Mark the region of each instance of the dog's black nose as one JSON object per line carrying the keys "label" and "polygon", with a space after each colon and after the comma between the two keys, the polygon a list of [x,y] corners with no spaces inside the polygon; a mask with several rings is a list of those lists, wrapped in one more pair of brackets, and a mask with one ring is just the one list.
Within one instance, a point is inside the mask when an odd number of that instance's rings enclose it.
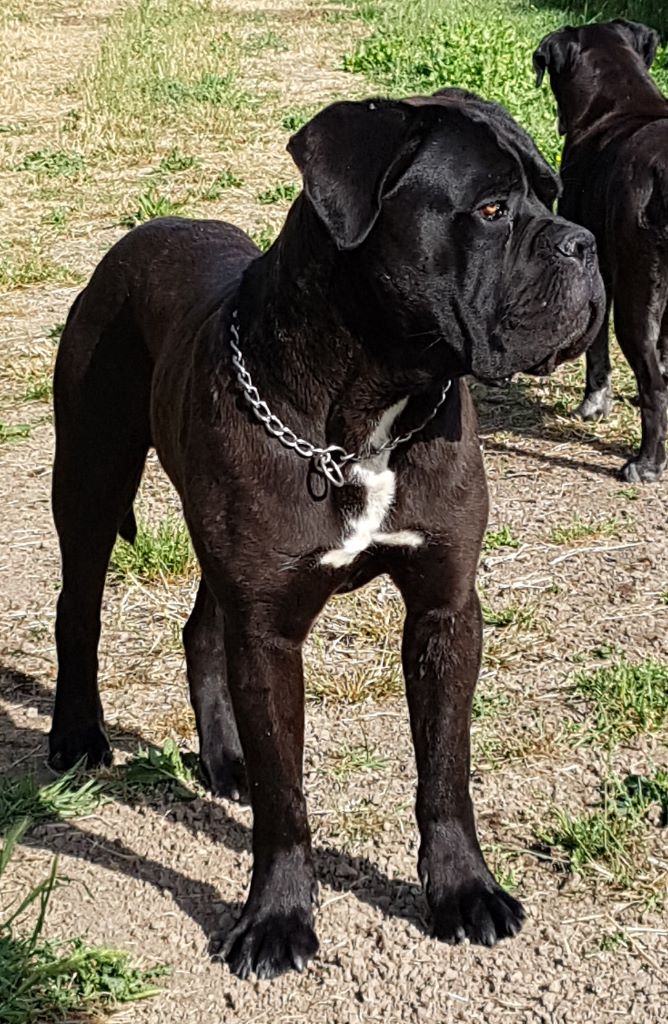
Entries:
{"label": "dog's black nose", "polygon": [[575,259],[584,264],[593,263],[596,251],[596,245],[594,237],[589,231],[581,227],[569,226],[564,232],[556,245],[558,251],[563,255],[569,258]]}

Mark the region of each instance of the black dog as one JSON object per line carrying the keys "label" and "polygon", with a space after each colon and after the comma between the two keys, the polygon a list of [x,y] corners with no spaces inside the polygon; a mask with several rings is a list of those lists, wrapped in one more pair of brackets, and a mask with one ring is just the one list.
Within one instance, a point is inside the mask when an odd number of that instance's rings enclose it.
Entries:
{"label": "black dog", "polygon": [[148,448],[153,444],[181,499],[203,574],[194,610],[183,634],[203,766],[215,792],[235,796],[249,792],[254,814],[252,884],[246,906],[227,943],[226,957],[237,974],[269,977],[304,965],[317,949],[312,910],[315,879],[302,781],[303,721],[302,643],[327,599],[386,572],[397,583],[407,606],[403,656],[418,771],[419,866],[439,939],[492,944],[519,931],[524,911],[495,883],[479,849],[468,786],[470,709],[480,661],[481,619],[474,578],[487,515],[487,493],[472,404],[461,375],[504,376],[530,367],[542,372],[582,352],[600,326],[604,302],[592,235],[551,214],[557,181],[529,140],[503,111],[455,92],[432,100],[340,102],[324,110],[292,138],[288,147],[304,178],[304,188],[273,247],[263,256],[242,231],[225,223],[165,219],[138,228],[110,249],[69,313],[54,378],[57,442],[52,495],[64,566],[56,629],[60,669],[50,747],[51,764],[63,769],[86,755],[90,766],[111,760],[96,679],[101,600],[107,563],[117,533],[133,537],[132,506]]}
{"label": "black dog", "polygon": [[539,86],[547,69],[559,108],[560,130],[566,137],[561,169],[564,191],[558,210],[562,215],[589,228],[596,237],[601,271],[607,294],[607,313],[598,337],[587,352],[587,379],[584,399],[577,412],[585,419],[607,417],[612,405],[608,340],[608,317],[613,302],[617,339],[637,379],[642,425],[640,454],[626,463],[620,472],[625,481],[658,481],[667,462],[665,452],[668,358],[668,103],[648,74],[656,53],[660,36],[644,25],[618,20],[605,24],[563,29],[545,37],[533,56]]}

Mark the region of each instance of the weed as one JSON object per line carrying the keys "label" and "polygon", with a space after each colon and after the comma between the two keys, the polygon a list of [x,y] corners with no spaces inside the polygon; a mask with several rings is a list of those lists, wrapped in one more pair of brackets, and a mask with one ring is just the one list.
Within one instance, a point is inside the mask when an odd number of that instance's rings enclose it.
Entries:
{"label": "weed", "polygon": [[176,173],[196,167],[199,161],[195,157],[181,153],[177,148],[172,148],[160,161],[158,170],[163,173]]}
{"label": "weed", "polygon": [[257,227],[254,231],[250,232],[250,237],[257,247],[263,252],[267,251],[273,243],[276,237],[277,231],[273,226],[265,224]]}
{"label": "weed", "polygon": [[27,438],[31,436],[31,426],[27,424],[7,424],[0,422],[0,444]]}
{"label": "weed", "polygon": [[65,322],[56,322],[47,330],[47,338],[56,344],[60,341],[65,326]]}
{"label": "weed", "polygon": [[315,107],[305,107],[290,110],[285,112],[281,119],[281,128],[292,133],[296,132],[314,116],[319,109]]}
{"label": "weed", "polygon": [[477,721],[494,718],[509,708],[510,700],[508,694],[495,689],[487,689],[488,684],[484,678],[479,681],[474,693],[472,713],[473,719]]}
{"label": "weed", "polygon": [[496,530],[487,531],[483,543],[483,552],[488,553],[503,548],[517,549],[520,545],[520,541],[514,536],[509,526],[504,526]]}
{"label": "weed", "polygon": [[380,755],[375,748],[370,748],[366,742],[362,745],[352,746],[346,743],[334,754],[330,755],[328,762],[328,772],[339,781],[343,781],[355,774],[369,772],[376,772],[384,770],[387,766],[387,759]]}
{"label": "weed", "polygon": [[597,948],[603,952],[616,952],[620,950],[631,950],[632,944],[628,936],[621,929],[613,932],[605,933],[601,936],[597,943]]}
{"label": "weed", "polygon": [[243,180],[231,171],[231,170],[227,169],[217,175],[209,186],[201,194],[199,198],[205,201],[216,201],[221,198],[224,191],[231,188],[237,188],[243,185]]}
{"label": "weed", "polygon": [[613,514],[601,519],[586,521],[577,514],[571,523],[553,528],[550,533],[548,539],[551,544],[559,545],[572,544],[585,540],[618,535],[620,530],[624,525],[624,521]]}
{"label": "weed", "polygon": [[494,609],[483,603],[482,612],[484,624],[491,627],[502,628],[513,625],[526,629],[531,629],[535,622],[535,611],[527,605],[509,605],[500,609]]}
{"label": "weed", "polygon": [[38,174],[42,174],[48,177],[53,177],[65,175],[69,176],[77,174],[84,169],[84,161],[82,155],[75,153],[68,153],[62,150],[52,151],[39,150],[28,153],[16,167],[17,171],[27,171]]}
{"label": "weed", "polygon": [[[43,936],[48,906],[58,883],[57,859],[53,859],[49,876],[21,898],[17,909],[4,909],[0,918],[0,1002],[3,1024],[50,1024],[67,1020],[107,1017],[117,1006],[156,996],[160,990],[155,985],[156,980],[168,972],[164,966],[146,970],[131,966],[128,953],[104,947],[91,947],[78,938],[57,942],[50,941]],[[0,854],[0,878],[5,871],[25,829],[25,823],[19,822],[8,832]],[[20,928],[20,919],[32,906],[36,912],[36,923],[26,928]]]}
{"label": "weed", "polygon": [[119,538],[112,553],[109,570],[111,578],[117,581],[135,580],[150,582],[161,579],[167,580],[188,575],[196,571],[197,563],[188,532],[183,522],[173,517],[167,517],[154,530],[144,521],[140,519],[137,524],[137,533],[134,543],[130,544]]}
{"label": "weed", "polygon": [[42,216],[42,223],[49,226],[58,227],[64,226],[67,221],[70,212],[64,207],[55,207]]}
{"label": "weed", "polygon": [[40,372],[32,372],[25,377],[25,389],[22,395],[22,401],[47,401],[52,397],[53,391],[53,377],[51,372],[46,373]]}
{"label": "weed", "polygon": [[594,722],[586,727],[586,735],[609,748],[618,742],[627,740],[641,733],[660,730],[668,718],[668,665],[648,659],[637,663],[622,661],[591,671],[576,674],[573,681],[574,692],[588,701],[592,707]]}
{"label": "weed", "polygon": [[263,205],[267,205],[279,202],[291,202],[301,193],[301,187],[294,183],[282,183],[265,190],[257,194],[258,201]]}
{"label": "weed", "polygon": [[131,228],[145,221],[161,217],[173,216],[179,212],[185,204],[180,201],[174,201],[167,197],[158,193],[152,188],[139,195],[137,209],[133,212],[123,216],[118,224],[124,227]]}
{"label": "weed", "polygon": [[161,748],[140,748],[135,756],[118,770],[113,781],[114,790],[120,788],[125,796],[134,796],[157,790],[169,794],[179,799],[192,799],[201,792],[200,777],[196,765],[197,759],[182,756],[174,740],[167,738]]}

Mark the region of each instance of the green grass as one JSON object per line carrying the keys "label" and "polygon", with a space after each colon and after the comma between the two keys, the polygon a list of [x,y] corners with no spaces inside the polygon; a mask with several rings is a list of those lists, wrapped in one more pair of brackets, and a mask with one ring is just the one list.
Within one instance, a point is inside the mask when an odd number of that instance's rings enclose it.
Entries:
{"label": "green grass", "polygon": [[[500,103],[529,131],[548,160],[557,166],[562,146],[556,124],[556,106],[549,87],[535,88],[531,56],[543,35],[567,22],[590,20],[603,5],[582,4],[580,12],[573,15],[570,3],[550,3],[545,0],[533,5],[524,0],[419,0],[407,5],[397,0],[386,0],[371,21],[372,33],[360,41],[343,59],[344,70],[364,75],[374,87],[398,97],[414,93],[428,94],[445,86],[461,86]],[[668,85],[665,54],[660,54],[655,75],[663,88]],[[353,9],[369,21],[365,3],[353,2]]]}
{"label": "green grass", "polygon": [[4,244],[0,244],[0,288],[15,289],[46,283],[66,285],[80,283],[83,278],[82,274],[56,262],[36,248],[27,251]]}
{"label": "green grass", "polygon": [[539,841],[564,852],[568,869],[581,874],[598,874],[624,888],[631,887],[643,878],[647,868],[646,845],[649,828],[647,816],[651,806],[660,802],[664,817],[668,808],[668,773],[660,769],[652,779],[629,775],[625,780],[612,779],[605,785],[600,808],[583,815],[574,815],[562,809],[554,809],[552,827],[538,830]]}
{"label": "green grass", "polygon": [[6,443],[23,439],[30,437],[31,431],[30,425],[26,424],[7,424],[0,422],[0,444]]}
{"label": "green grass", "polygon": [[48,785],[40,785],[33,775],[2,779],[0,783],[0,835],[20,821],[33,825],[43,821],[84,816],[93,812],[100,804],[103,798],[101,783],[95,779],[81,781],[80,770],[76,766]]}
{"label": "green grass", "polygon": [[199,162],[197,158],[180,152],[176,146],[161,158],[158,168],[158,171],[162,173],[176,173],[196,167]]}
{"label": "green grass", "polygon": [[77,153],[69,153],[63,150],[50,151],[46,150],[37,150],[26,154],[22,161],[16,166],[16,170],[42,174],[48,177],[67,176],[78,174],[84,167],[83,157]]}
{"label": "green grass", "polygon": [[286,131],[292,133],[296,132],[314,116],[320,108],[312,106],[289,109],[283,115],[281,119],[281,127]]}
{"label": "green grass", "polygon": [[131,228],[143,222],[160,217],[174,216],[180,212],[185,204],[181,201],[175,201],[151,188],[146,191],[139,196],[135,210],[124,215],[119,222],[121,226]]}
{"label": "green grass", "polygon": [[503,628],[511,625],[515,625],[521,628],[530,629],[535,623],[535,614],[533,609],[524,605],[508,605],[502,608],[494,609],[483,602],[482,609],[483,621],[485,625],[496,628]]}
{"label": "green grass", "polygon": [[112,553],[109,571],[111,578],[116,581],[138,580],[144,582],[152,582],[158,580],[168,580],[185,576],[196,571],[197,562],[185,524],[174,517],[166,517],[155,529],[141,519],[137,522],[137,535],[133,545],[119,538]]}
{"label": "green grass", "polygon": [[215,201],[219,200],[225,191],[231,188],[240,188],[243,184],[243,180],[229,169],[225,169],[215,177],[209,186],[201,193],[199,198],[205,201]]}
{"label": "green grass", "polygon": [[620,741],[627,741],[642,733],[661,731],[668,718],[668,665],[648,659],[637,663],[622,661],[588,672],[581,672],[575,675],[573,682],[574,693],[586,700],[591,709],[591,715],[585,725],[585,736],[610,748]]}
{"label": "green grass", "polygon": [[59,343],[65,326],[65,322],[56,322],[47,330],[47,338],[55,344]]}
{"label": "green grass", "polygon": [[584,540],[594,539],[619,535],[619,530],[624,528],[625,522],[616,515],[610,515],[601,519],[587,521],[578,515],[569,523],[553,528],[550,532],[548,539],[550,544],[561,545],[572,544]]}
{"label": "green grass", "polygon": [[[14,896],[13,904],[0,907],[0,1008],[2,1024],[51,1024],[106,1020],[120,1006],[158,995],[156,980],[167,972],[163,966],[147,970],[133,966],[126,952],[104,947],[92,947],[79,938],[57,941],[46,939],[44,932],[49,904],[60,882],[57,875],[57,859],[53,860],[48,877],[23,895]],[[25,830],[25,823],[19,822],[10,829],[0,852],[0,881]],[[24,915],[32,909],[35,922],[27,925]]]}
{"label": "green grass", "polygon": [[388,761],[374,747],[370,747],[366,744],[352,746],[346,743],[339,750],[328,758],[328,772],[339,781],[344,781],[354,775],[362,773],[383,771],[387,767]]}
{"label": "green grass", "polygon": [[260,203],[264,205],[273,204],[279,202],[291,202],[301,193],[301,186],[294,183],[281,183],[273,187],[262,191],[257,194],[257,198]]}
{"label": "green grass", "polygon": [[254,230],[249,233],[252,240],[258,247],[263,252],[267,251],[273,243],[277,234],[277,228],[267,224],[257,226]]}
{"label": "green grass", "polygon": [[21,396],[23,401],[47,401],[51,399],[53,392],[53,374],[50,372],[46,373],[40,372],[33,372],[28,375],[25,380],[25,388]]}
{"label": "green grass", "polygon": [[483,543],[483,552],[487,553],[504,548],[516,549],[520,546],[520,542],[513,534],[511,529],[506,525],[496,530],[487,531]]}

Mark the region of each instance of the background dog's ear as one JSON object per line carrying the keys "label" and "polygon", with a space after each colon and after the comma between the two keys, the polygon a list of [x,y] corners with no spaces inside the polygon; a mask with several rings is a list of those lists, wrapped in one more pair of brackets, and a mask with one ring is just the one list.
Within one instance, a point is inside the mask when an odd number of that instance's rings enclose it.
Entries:
{"label": "background dog's ear", "polygon": [[568,27],[546,35],[533,53],[533,66],[536,73],[536,87],[541,87],[544,78],[545,70],[559,73],[574,65],[579,51],[579,44],[576,39],[569,38],[567,34],[574,31]]}
{"label": "background dog's ear", "polygon": [[287,149],[302,174],[305,193],[339,249],[348,250],[359,246],[369,234],[379,214],[383,195],[409,165],[421,141],[423,115],[406,104],[386,100],[336,102],[318,114],[290,138]]}
{"label": "background dog's ear", "polygon": [[647,69],[652,67],[660,41],[660,36],[657,31],[643,24],[622,19],[616,19],[611,24],[621,31],[626,40],[630,42],[634,49],[642,58]]}

